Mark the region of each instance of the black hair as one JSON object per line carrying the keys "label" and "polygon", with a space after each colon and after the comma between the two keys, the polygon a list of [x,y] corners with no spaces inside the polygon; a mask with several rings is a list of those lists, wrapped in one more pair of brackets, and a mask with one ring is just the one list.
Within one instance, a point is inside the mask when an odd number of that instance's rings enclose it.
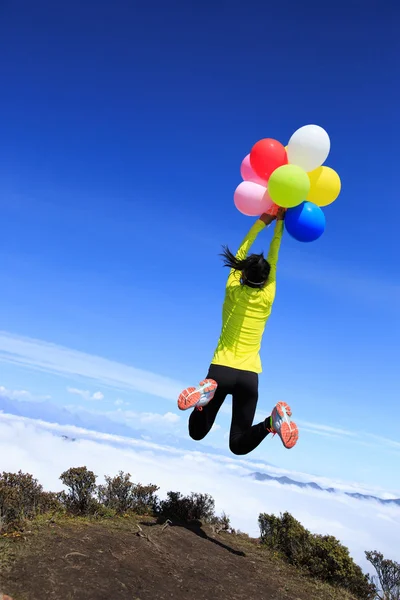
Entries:
{"label": "black hair", "polygon": [[259,254],[253,254],[242,260],[237,259],[232,253],[227,246],[224,246],[222,255],[224,264],[223,265],[242,273],[242,279],[244,284],[250,287],[258,288],[263,286],[268,279],[270,271],[270,265],[264,257],[263,253]]}

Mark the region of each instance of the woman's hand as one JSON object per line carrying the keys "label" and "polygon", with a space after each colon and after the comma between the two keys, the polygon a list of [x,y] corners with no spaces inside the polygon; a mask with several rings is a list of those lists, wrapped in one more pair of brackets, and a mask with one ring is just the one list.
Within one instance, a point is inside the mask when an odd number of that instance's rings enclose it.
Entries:
{"label": "woman's hand", "polygon": [[283,221],[285,219],[286,209],[284,208],[279,208],[278,212],[277,213],[276,219],[279,221]]}
{"label": "woman's hand", "polygon": [[272,215],[265,213],[261,215],[259,219],[264,222],[264,224],[268,226],[270,224],[274,221],[276,217]]}

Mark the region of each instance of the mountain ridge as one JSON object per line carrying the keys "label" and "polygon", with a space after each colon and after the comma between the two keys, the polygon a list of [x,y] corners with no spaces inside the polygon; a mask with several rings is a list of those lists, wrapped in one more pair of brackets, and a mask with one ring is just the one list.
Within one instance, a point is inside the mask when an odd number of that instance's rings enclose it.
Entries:
{"label": "mountain ridge", "polygon": [[342,492],[334,488],[325,488],[314,482],[301,482],[292,479],[286,476],[277,477],[269,475],[265,473],[258,472],[254,472],[248,475],[257,481],[275,481],[282,485],[293,485],[300,488],[310,488],[318,491],[330,493],[342,493],[347,496],[360,500],[374,500],[384,505],[393,504],[400,506],[400,499],[383,499],[370,494],[363,494],[359,492]]}

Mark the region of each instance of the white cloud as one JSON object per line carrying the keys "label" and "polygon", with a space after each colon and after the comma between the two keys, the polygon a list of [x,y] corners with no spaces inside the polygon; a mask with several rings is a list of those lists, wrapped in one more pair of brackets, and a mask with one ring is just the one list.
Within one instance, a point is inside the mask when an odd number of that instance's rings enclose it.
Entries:
{"label": "white cloud", "polygon": [[144,425],[159,424],[173,425],[180,421],[180,416],[174,413],[170,412],[163,414],[147,412],[137,412],[118,408],[117,411],[107,413],[108,416],[116,418],[125,422],[132,422],[136,425],[139,423]]}
{"label": "white cloud", "polygon": [[400,449],[400,443],[399,441],[395,441],[384,437],[375,435],[376,434],[371,434],[370,436],[374,441],[375,439],[378,443],[382,443],[396,449]]}
{"label": "white cloud", "polygon": [[117,399],[114,403],[114,405],[118,407],[127,406],[130,404],[121,399]]}
{"label": "white cloud", "polygon": [[118,362],[40,340],[22,337],[5,332],[0,332],[0,361],[27,367],[35,370],[59,374],[57,375],[81,377],[118,389],[134,390],[175,401],[185,385],[174,380]]}
{"label": "white cloud", "polygon": [[400,450],[400,443],[389,438],[368,433],[368,442],[365,441],[365,434],[360,432],[343,429],[316,423],[306,422],[308,421],[297,420],[298,425],[303,430],[313,434],[326,436],[327,437],[344,437],[348,440],[359,445],[371,447],[383,445],[391,449]]}
{"label": "white cloud", "polygon": [[44,395],[37,396],[26,390],[13,390],[9,389],[4,386],[0,386],[0,395],[14,400],[41,400],[50,399],[50,395],[42,396]]}
{"label": "white cloud", "polygon": [[0,386],[0,395],[7,397],[7,398],[20,400],[27,399],[31,399],[32,397],[29,391],[23,390],[14,390],[8,389],[4,386]]}
{"label": "white cloud", "polygon": [[[394,489],[390,491],[376,485],[367,485],[357,482],[351,483],[342,481],[338,479],[308,474],[304,472],[290,470],[272,465],[250,455],[242,458],[203,452],[196,452],[213,459],[216,455],[219,461],[225,464],[227,468],[242,467],[252,472],[257,471],[265,471],[274,477],[285,476],[301,482],[307,482],[311,480],[324,488],[332,487],[339,491],[346,492],[356,492],[368,495],[373,495],[384,498],[400,498],[400,489]],[[18,422],[43,430],[84,438],[90,440],[117,444],[121,444],[125,447],[137,447],[144,444],[136,438],[129,438],[113,434],[103,433],[70,425],[61,425],[37,419],[33,419],[0,413],[0,421],[11,423]],[[157,450],[162,448],[163,452],[170,454],[180,454],[183,450],[169,446],[162,446],[149,438],[146,448]],[[141,413],[131,413],[137,418]],[[229,437],[229,432],[225,432],[224,438]],[[124,411],[116,411],[115,414]]]}
{"label": "white cloud", "polygon": [[88,401],[100,401],[104,399],[104,395],[102,392],[98,391],[94,393],[92,393],[89,391],[71,387],[67,387],[67,390],[70,394],[77,395]]}
{"label": "white cloud", "polygon": [[[78,414],[83,411],[94,415],[106,417],[115,421],[129,425],[135,428],[141,425],[151,425],[155,424],[170,427],[180,422],[181,418],[177,413],[167,412],[165,414],[146,412],[139,412],[123,408],[123,406],[128,404],[121,400],[113,402],[118,407],[114,410],[109,411],[101,410],[88,410],[82,406],[70,405],[66,406],[65,408],[74,414]],[[92,430],[94,435],[98,434],[95,430]]]}
{"label": "white cloud", "polygon": [[[344,438],[349,442],[362,446],[374,447],[383,445],[392,450],[400,450],[400,442],[382,436],[378,436],[374,434],[368,433],[368,442],[365,441],[366,438],[365,433],[335,427],[319,423],[314,423],[295,418],[295,421],[301,432],[306,432],[315,435],[331,438]],[[232,411],[231,401],[223,403],[220,413],[230,416]],[[258,423],[264,421],[267,415],[265,412],[257,411],[254,418],[254,423]],[[225,437],[230,437],[227,433]]]}
{"label": "white cloud", "polygon": [[[6,332],[0,332],[0,362],[6,362],[34,369],[58,374],[64,376],[82,377],[113,388],[134,390],[176,402],[178,396],[185,384],[162,376],[111,360],[43,341],[14,335]],[[304,430],[315,435],[330,437],[344,437],[348,440],[362,446],[384,445],[395,451],[400,449],[400,443],[393,440],[368,434],[369,442],[365,442],[365,434],[337,428],[321,424],[297,421],[298,425],[302,426]],[[221,407],[221,412],[226,415],[231,414],[231,404],[229,400]],[[256,414],[260,422],[266,415]]]}
{"label": "white cloud", "polygon": [[347,430],[330,426],[298,420],[297,423],[310,430],[314,430],[315,432],[319,432],[348,437],[357,437],[357,433],[352,431]]}
{"label": "white cloud", "polygon": [[146,423],[152,423],[165,422],[173,424],[179,422],[181,416],[170,412],[168,412],[162,415],[155,413],[140,413],[136,415],[139,418],[141,422]]}
{"label": "white cloud", "polygon": [[[394,505],[381,505],[374,501],[360,501],[341,494],[330,494],[309,489],[300,489],[293,486],[283,486],[275,482],[257,482],[245,477],[257,468],[262,469],[265,465],[254,461],[187,451],[159,445],[143,440],[136,440],[89,432],[72,427],[64,427],[31,421],[27,419],[0,416],[0,454],[2,458],[2,469],[12,471],[21,469],[32,473],[49,489],[60,490],[59,474],[64,470],[72,466],[84,465],[98,473],[100,481],[104,474],[113,474],[121,469],[130,473],[134,464],[134,479],[143,483],[154,482],[161,487],[160,495],[164,496],[168,490],[179,490],[186,494],[192,491],[210,493],[215,498],[217,511],[225,510],[231,517],[233,526],[254,535],[258,535],[257,517],[260,512],[276,513],[289,511],[313,532],[333,534],[347,545],[355,559],[365,567],[364,550],[377,548],[390,558],[400,561],[400,549],[398,542],[400,535],[400,508]],[[66,432],[81,439],[68,445],[68,454],[61,438],[54,436],[53,432]],[[337,488],[338,482],[320,478],[318,482]],[[295,477],[299,475],[275,468],[277,473]],[[352,484],[352,490],[365,490]],[[304,478],[310,479],[309,475],[303,474]]]}

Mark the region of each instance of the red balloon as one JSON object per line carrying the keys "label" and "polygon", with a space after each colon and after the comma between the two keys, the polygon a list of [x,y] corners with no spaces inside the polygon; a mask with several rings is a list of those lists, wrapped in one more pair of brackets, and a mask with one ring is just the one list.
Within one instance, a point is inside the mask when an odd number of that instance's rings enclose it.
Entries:
{"label": "red balloon", "polygon": [[286,149],[279,141],[270,138],[266,138],[257,142],[253,147],[250,153],[250,163],[252,168],[258,176],[266,180],[268,180],[272,173],[280,166],[288,164],[288,159]]}

